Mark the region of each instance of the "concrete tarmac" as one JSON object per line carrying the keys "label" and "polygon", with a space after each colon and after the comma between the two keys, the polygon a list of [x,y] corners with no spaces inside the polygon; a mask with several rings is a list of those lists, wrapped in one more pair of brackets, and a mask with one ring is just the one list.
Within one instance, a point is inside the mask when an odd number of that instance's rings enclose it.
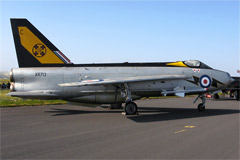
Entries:
{"label": "concrete tarmac", "polygon": [[121,114],[122,110],[108,110],[106,106],[94,108],[68,105],[32,106],[25,107],[5,108],[1,108],[1,159],[240,159],[239,146],[240,110],[239,101],[233,100],[217,100],[207,99],[206,110],[202,112],[197,111],[197,104],[192,104],[194,97],[176,98],[145,100],[136,101],[139,107],[139,115],[129,116],[125,116]]}

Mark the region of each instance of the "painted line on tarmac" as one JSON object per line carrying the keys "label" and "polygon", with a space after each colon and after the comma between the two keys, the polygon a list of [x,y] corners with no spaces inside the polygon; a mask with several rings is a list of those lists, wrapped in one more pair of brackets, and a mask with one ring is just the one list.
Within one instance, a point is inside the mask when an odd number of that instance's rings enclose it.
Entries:
{"label": "painted line on tarmac", "polygon": [[[185,129],[182,130],[174,132],[176,134],[188,131]],[[195,128],[197,126],[192,126],[188,125],[190,126],[184,126],[184,128]]]}
{"label": "painted line on tarmac", "polygon": [[184,126],[184,128],[195,128],[197,126]]}
{"label": "painted line on tarmac", "polygon": [[183,132],[187,131],[185,130],[181,130],[173,133],[177,134]]}

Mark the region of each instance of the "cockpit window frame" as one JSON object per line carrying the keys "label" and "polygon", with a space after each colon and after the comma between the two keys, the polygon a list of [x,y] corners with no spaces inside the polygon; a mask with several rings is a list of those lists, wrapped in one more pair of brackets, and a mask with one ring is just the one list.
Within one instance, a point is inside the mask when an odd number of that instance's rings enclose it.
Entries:
{"label": "cockpit window frame", "polygon": [[[187,60],[182,62],[184,63],[184,64],[191,68],[195,68],[208,69],[214,69],[210,67],[204,63],[198,60]],[[195,66],[194,64],[195,62]]]}
{"label": "cockpit window frame", "polygon": [[214,69],[204,63],[202,62],[200,62],[200,68],[205,69]]}

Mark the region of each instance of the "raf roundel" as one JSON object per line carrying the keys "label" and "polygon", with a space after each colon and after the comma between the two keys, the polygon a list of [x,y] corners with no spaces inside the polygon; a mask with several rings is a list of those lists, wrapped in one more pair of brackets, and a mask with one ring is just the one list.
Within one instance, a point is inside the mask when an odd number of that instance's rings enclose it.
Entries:
{"label": "raf roundel", "polygon": [[203,75],[202,77],[201,75],[200,82],[200,86],[204,88],[209,88],[211,85],[211,78],[209,76],[205,75]]}

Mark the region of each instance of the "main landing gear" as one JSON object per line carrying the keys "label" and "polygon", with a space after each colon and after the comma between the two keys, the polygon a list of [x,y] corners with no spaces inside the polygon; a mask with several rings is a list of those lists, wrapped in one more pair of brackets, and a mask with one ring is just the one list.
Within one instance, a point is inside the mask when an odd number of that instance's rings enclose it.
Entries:
{"label": "main landing gear", "polygon": [[122,95],[125,99],[125,103],[124,110],[123,114],[128,115],[136,115],[138,110],[138,108],[136,104],[137,103],[134,103],[131,96],[131,92],[129,87],[127,83],[125,83],[124,86],[125,89],[123,89],[125,90],[121,92]]}
{"label": "main landing gear", "polygon": [[124,109],[125,114],[128,115],[136,115],[138,110],[138,108],[136,104],[137,103],[135,103],[131,101],[127,102],[126,103]]}
{"label": "main landing gear", "polygon": [[193,103],[197,103],[195,102],[200,98],[202,101],[203,102],[199,104],[198,107],[199,112],[200,111],[204,111],[205,109],[206,97],[203,95],[199,95],[195,100]]}

